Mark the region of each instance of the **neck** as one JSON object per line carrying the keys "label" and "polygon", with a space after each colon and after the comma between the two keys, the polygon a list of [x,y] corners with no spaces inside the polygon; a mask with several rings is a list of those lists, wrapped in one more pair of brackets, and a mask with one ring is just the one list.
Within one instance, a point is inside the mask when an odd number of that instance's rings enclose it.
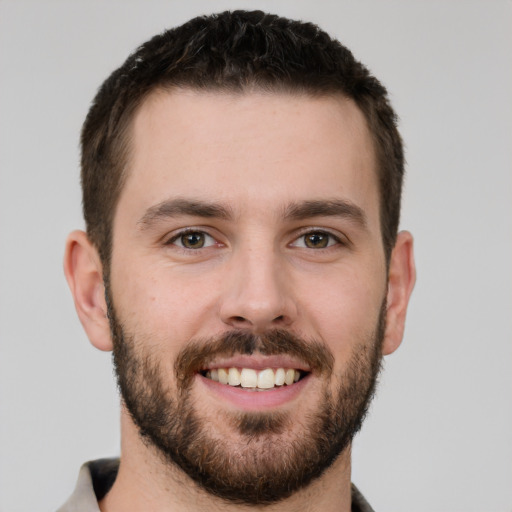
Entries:
{"label": "neck", "polygon": [[304,489],[298,491],[288,498],[273,505],[257,506],[246,506],[235,503],[231,504],[204,491],[181,470],[163,460],[154,447],[146,445],[139,436],[137,428],[127,413],[123,409],[121,421],[121,460],[117,477],[112,488],[99,504],[101,512],[143,512],[150,510],[157,512],[183,512],[192,510],[202,512],[259,511],[272,512],[323,511],[351,512],[350,464],[350,449],[345,450],[328,470]]}

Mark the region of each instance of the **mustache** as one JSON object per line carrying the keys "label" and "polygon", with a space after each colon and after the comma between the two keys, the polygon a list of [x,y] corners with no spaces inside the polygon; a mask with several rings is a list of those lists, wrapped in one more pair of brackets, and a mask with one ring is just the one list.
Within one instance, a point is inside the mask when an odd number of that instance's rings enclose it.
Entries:
{"label": "mustache", "polygon": [[200,371],[217,358],[222,357],[230,357],[234,355],[251,355],[256,352],[265,355],[290,355],[304,362],[315,372],[329,375],[333,372],[334,357],[331,351],[325,344],[313,339],[308,340],[282,329],[276,329],[260,334],[255,334],[249,331],[235,330],[223,334],[217,337],[191,341],[177,356],[174,367],[178,385],[181,389],[185,389],[195,374]]}

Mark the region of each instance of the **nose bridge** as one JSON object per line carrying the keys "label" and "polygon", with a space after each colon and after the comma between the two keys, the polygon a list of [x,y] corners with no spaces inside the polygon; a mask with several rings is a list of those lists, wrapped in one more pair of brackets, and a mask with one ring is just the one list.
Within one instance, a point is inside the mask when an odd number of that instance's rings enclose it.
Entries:
{"label": "nose bridge", "polygon": [[223,322],[239,328],[250,328],[256,331],[288,325],[293,321],[296,315],[296,308],[287,279],[287,274],[283,259],[272,243],[253,242],[246,244],[233,254],[225,286],[221,311]]}

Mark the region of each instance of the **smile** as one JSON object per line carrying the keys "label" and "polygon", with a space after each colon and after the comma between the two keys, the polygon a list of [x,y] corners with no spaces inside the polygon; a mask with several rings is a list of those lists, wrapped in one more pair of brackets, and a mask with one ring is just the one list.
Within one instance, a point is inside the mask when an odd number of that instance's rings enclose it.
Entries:
{"label": "smile", "polygon": [[262,391],[284,386],[289,386],[297,382],[305,376],[306,372],[297,369],[289,368],[268,368],[258,371],[252,368],[244,368],[231,367],[227,368],[218,368],[206,370],[200,373],[208,379],[233,387],[243,388],[247,390]]}

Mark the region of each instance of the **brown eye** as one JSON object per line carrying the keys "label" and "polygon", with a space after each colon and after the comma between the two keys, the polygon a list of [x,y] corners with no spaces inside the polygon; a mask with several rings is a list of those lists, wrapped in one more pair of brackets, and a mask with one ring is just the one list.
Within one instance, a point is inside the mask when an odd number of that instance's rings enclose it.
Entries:
{"label": "brown eye", "polygon": [[189,233],[182,234],[179,239],[181,244],[184,248],[193,249],[199,249],[204,247],[205,243],[205,234],[201,232],[187,232]]}
{"label": "brown eye", "polygon": [[314,249],[325,248],[330,245],[330,235],[326,233],[320,232],[312,232],[304,235],[304,243],[306,247]]}
{"label": "brown eye", "polygon": [[217,244],[216,240],[208,234],[202,231],[185,230],[179,233],[167,242],[167,245],[174,245],[183,249],[193,250],[197,250],[213,246]]}

